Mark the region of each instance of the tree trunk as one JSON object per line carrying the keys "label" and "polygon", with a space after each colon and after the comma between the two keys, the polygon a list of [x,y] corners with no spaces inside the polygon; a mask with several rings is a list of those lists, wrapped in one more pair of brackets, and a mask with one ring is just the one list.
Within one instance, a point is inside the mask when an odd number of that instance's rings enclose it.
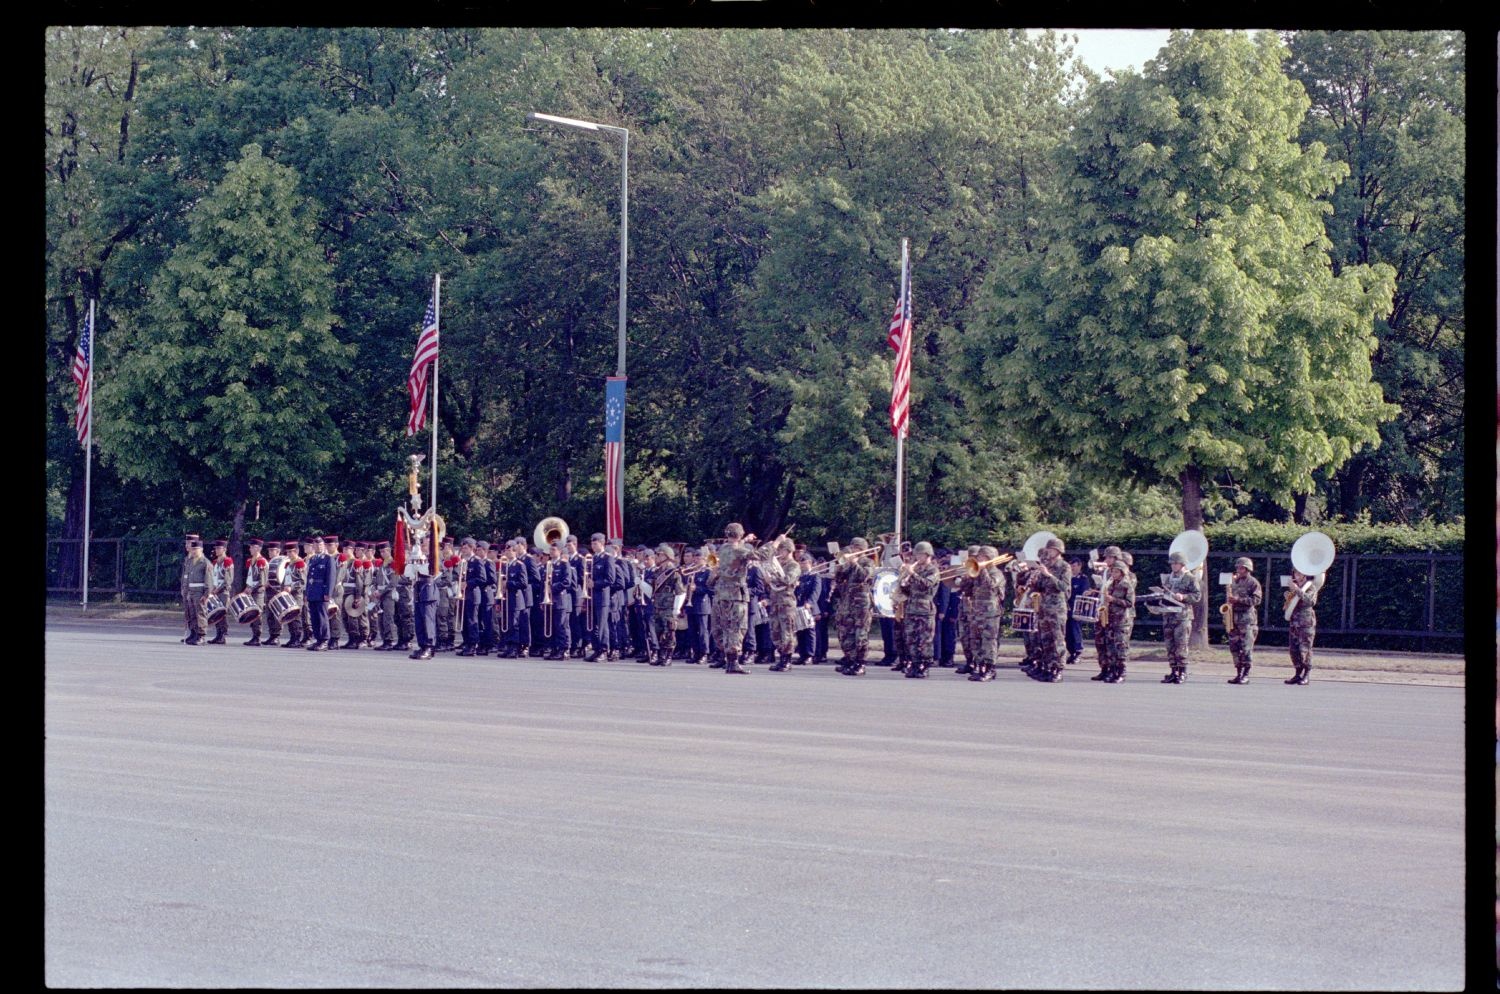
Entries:
{"label": "tree trunk", "polygon": [[231,554],[235,559],[235,564],[226,594],[226,600],[239,590],[245,579],[246,566],[243,540],[245,511],[248,501],[248,481],[243,473],[236,475],[234,502],[235,510],[230,545]]}
{"label": "tree trunk", "polygon": [[1307,517],[1306,508],[1308,495],[1304,493],[1299,493],[1294,495],[1294,502],[1292,510],[1292,519],[1294,523],[1302,525],[1307,525]]}
{"label": "tree trunk", "polygon": [[[1201,471],[1197,465],[1189,465],[1180,476],[1184,530],[1203,530]],[[1208,644],[1207,620],[1208,616],[1208,571],[1206,560],[1203,571],[1203,595],[1193,608],[1194,620],[1191,646],[1195,648],[1206,648]]]}

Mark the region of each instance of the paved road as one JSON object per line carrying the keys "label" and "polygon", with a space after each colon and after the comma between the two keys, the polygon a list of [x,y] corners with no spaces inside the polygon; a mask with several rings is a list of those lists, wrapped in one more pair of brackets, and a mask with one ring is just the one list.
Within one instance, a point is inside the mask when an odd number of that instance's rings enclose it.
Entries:
{"label": "paved road", "polygon": [[1035,684],[1012,670],[983,685],[942,673],[921,682],[880,670],[854,681],[821,666],[736,677],[698,667],[442,658],[421,664],[393,653],[187,648],[167,629],[52,628],[46,634],[45,980],[55,986],[961,987],[1455,989],[1464,983],[1464,693],[1449,688],[1343,683],[1225,685],[1222,681]]}

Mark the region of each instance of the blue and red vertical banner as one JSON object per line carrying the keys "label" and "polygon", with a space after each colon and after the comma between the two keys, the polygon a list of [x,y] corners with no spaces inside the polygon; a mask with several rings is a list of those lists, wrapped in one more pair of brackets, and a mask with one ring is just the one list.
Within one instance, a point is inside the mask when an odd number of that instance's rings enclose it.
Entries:
{"label": "blue and red vertical banner", "polygon": [[610,539],[623,539],[623,432],[626,391],[626,377],[608,377],[606,382],[605,403],[605,447],[606,515],[606,536]]}

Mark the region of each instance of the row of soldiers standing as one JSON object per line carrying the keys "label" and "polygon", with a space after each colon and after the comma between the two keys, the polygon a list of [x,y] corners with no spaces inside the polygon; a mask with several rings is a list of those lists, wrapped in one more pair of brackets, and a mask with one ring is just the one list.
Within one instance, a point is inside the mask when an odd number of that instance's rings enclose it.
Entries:
{"label": "row of soldiers standing", "polygon": [[[739,673],[752,653],[774,671],[826,658],[831,620],[845,654],[839,673],[864,673],[873,613],[872,589],[876,566],[867,541],[858,536],[834,563],[819,567],[786,536],[754,549],[738,524],[731,525],[711,567],[702,550],[687,546],[680,565],[670,544],[624,556],[619,543],[596,533],[585,557],[573,536],[529,553],[523,538],[498,544],[445,538],[431,582],[436,630],[429,636],[416,623],[412,588],[426,589],[428,568],[395,570],[388,542],[353,542],[345,553],[334,535],[282,542],[250,539],[243,592],[258,608],[246,646],[407,650],[417,637],[416,659],[454,648],[462,655],[618,658],[627,654],[654,665],[670,665],[683,630],[683,657]],[[1077,597],[1096,588],[1102,604],[1094,635],[1102,682],[1123,680],[1135,614],[1136,580],[1125,553],[1113,545],[1104,550],[1101,575],[1089,578],[1063,560],[1064,544],[1054,537],[1041,550],[1037,564],[1016,563],[1010,581],[1036,621],[1023,635],[1026,651],[1021,670],[1035,679],[1053,683],[1077,656],[1076,636],[1065,637]],[[969,557],[986,564],[953,580],[939,570],[930,543],[918,541],[900,561],[899,618],[881,620],[890,659],[892,632],[898,646],[892,667],[918,678],[926,676],[940,642],[938,597],[948,579],[966,663],[957,670],[975,681],[993,680],[1008,581],[993,547],[970,547]],[[209,594],[227,605],[234,571],[225,540],[214,541],[211,559],[197,535],[187,535],[181,590],[190,645],[205,643]],[[1162,620],[1170,670],[1162,683],[1181,683],[1186,674],[1193,609],[1203,593],[1180,553],[1172,553],[1161,591],[1169,607]],[[1225,599],[1234,621],[1228,637],[1238,683],[1248,682],[1262,593],[1249,558],[1240,558]],[[1316,590],[1305,590],[1299,573],[1287,597],[1296,599],[1290,642],[1295,670],[1291,683],[1306,683],[1316,622]],[[225,644],[229,611],[219,612],[210,644]],[[281,594],[283,610],[266,609]]]}

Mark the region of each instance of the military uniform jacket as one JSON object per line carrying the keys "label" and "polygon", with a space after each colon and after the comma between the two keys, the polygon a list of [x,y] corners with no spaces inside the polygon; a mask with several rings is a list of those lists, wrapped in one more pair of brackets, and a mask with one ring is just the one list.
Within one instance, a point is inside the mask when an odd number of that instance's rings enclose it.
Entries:
{"label": "military uniform jacket", "polygon": [[1232,606],[1235,628],[1243,628],[1258,626],[1258,610],[1263,598],[1261,583],[1252,575],[1233,579],[1229,586],[1228,601]]}
{"label": "military uniform jacket", "polygon": [[872,607],[871,600],[876,567],[865,557],[854,559],[836,567],[834,577],[836,588],[834,596],[838,602],[837,610],[841,612],[848,611],[857,614],[870,611]]}
{"label": "military uniform jacket", "polygon": [[314,554],[308,562],[306,577],[306,596],[309,601],[325,600],[330,596],[334,575],[335,566],[332,556],[325,554]]}
{"label": "military uniform jacket", "polygon": [[211,592],[210,585],[214,579],[214,566],[205,558],[194,560],[190,559],[185,566],[184,583],[190,596],[204,596]]}
{"label": "military uniform jacket", "polygon": [[212,564],[211,592],[219,595],[227,601],[230,582],[233,572],[233,560],[228,556]]}
{"label": "military uniform jacket", "polygon": [[697,615],[710,615],[712,608],[712,588],[709,582],[709,569],[703,568],[694,573],[691,593],[688,599],[687,613]]}
{"label": "military uniform jacket", "polygon": [[612,557],[601,553],[594,555],[591,566],[591,597],[596,603],[609,600],[609,593],[615,584],[615,570]]}
{"label": "military uniform jacket", "polygon": [[798,579],[796,590],[796,602],[798,606],[805,606],[810,609],[814,617],[820,617],[827,611],[822,603],[826,584],[822,576],[809,573],[802,573]]}
{"label": "military uniform jacket", "polygon": [[1192,618],[1192,610],[1190,606],[1199,602],[1201,598],[1201,591],[1196,577],[1192,571],[1184,569],[1181,573],[1175,574],[1169,573],[1162,579],[1162,586],[1165,591],[1183,595],[1182,611],[1178,612],[1167,611],[1161,615],[1164,625],[1175,625],[1185,620],[1190,623]]}
{"label": "military uniform jacket", "polygon": [[935,617],[936,611],[935,597],[941,584],[938,577],[940,571],[936,564],[930,561],[922,566],[913,567],[909,575],[899,583],[899,588],[905,598],[904,612],[907,617],[917,616]]}
{"label": "military uniform jacket", "polygon": [[574,590],[577,595],[573,600],[574,613],[582,613],[583,609],[582,594],[584,580],[585,558],[582,554],[575,554],[568,559],[567,563],[574,577]]}
{"label": "military uniform jacket", "polygon": [[245,591],[255,596],[263,595],[266,589],[269,567],[269,561],[262,557],[258,557],[247,561],[245,581]]}
{"label": "military uniform jacket", "polygon": [[1067,562],[1060,556],[1050,566],[1043,564],[1028,571],[1030,575],[1028,585],[1030,591],[1042,593],[1040,609],[1062,615],[1066,614],[1068,600],[1071,595],[1071,570]]}
{"label": "military uniform jacket", "polygon": [[1118,581],[1109,584],[1107,596],[1109,628],[1119,630],[1130,630],[1133,626],[1135,618],[1136,581],[1133,575],[1127,574]]}
{"label": "military uniform jacket", "polygon": [[679,569],[675,566],[655,567],[648,575],[652,588],[652,602],[658,616],[672,616],[676,595],[685,591],[686,585]]}
{"label": "military uniform jacket", "polygon": [[[1319,590],[1315,589],[1305,592],[1294,584],[1287,589],[1287,593],[1295,599],[1296,607],[1289,622],[1290,626],[1294,628],[1313,628],[1316,624],[1316,616],[1315,607],[1318,598]],[[1313,581],[1304,581],[1304,585],[1311,585]]]}
{"label": "military uniform jacket", "polygon": [[753,552],[745,547],[737,547],[726,545],[719,553],[719,565],[713,578],[712,592],[715,600],[729,602],[748,602],[750,598],[748,574],[753,561]]}
{"label": "military uniform jacket", "polygon": [[355,563],[347,553],[340,553],[337,558],[335,569],[335,583],[334,590],[337,597],[352,596],[358,594],[358,582],[355,572]]}
{"label": "military uniform jacket", "polygon": [[797,590],[801,572],[800,566],[794,561],[777,560],[776,566],[764,573],[763,581],[769,591],[772,601],[794,607],[797,602]]}
{"label": "military uniform jacket", "polygon": [[526,610],[533,606],[533,595],[527,563],[523,560],[514,560],[504,566],[507,604],[510,611]]}
{"label": "military uniform jacket", "polygon": [[981,570],[977,577],[964,576],[959,582],[959,592],[969,616],[978,619],[998,615],[1000,608],[1000,601],[1005,592],[1005,575],[992,565]]}
{"label": "military uniform jacket", "polygon": [[[579,589],[579,582],[570,561],[559,559],[550,562],[551,572],[550,581],[551,597],[554,605],[557,609],[567,612],[572,611],[574,598]],[[544,575],[544,583],[549,582]]]}

